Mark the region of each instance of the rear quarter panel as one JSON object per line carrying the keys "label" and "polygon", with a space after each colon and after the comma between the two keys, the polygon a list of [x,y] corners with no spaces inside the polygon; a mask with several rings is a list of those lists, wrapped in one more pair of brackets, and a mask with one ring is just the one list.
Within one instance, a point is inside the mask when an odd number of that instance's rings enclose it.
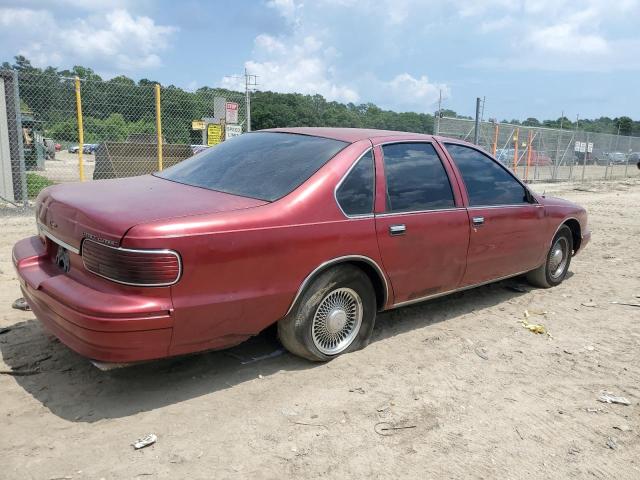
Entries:
{"label": "rear quarter panel", "polygon": [[304,279],[317,267],[329,259],[350,255],[365,255],[381,265],[375,233],[374,218],[347,219],[338,208],[334,196],[334,186],[362,152],[371,146],[370,141],[361,141],[349,146],[312,176],[302,187],[280,200],[263,206],[222,214],[194,216],[171,222],[156,222],[131,228],[123,240],[123,245],[147,248],[170,248],[180,252],[183,264],[182,279],[171,288],[175,315],[172,354],[211,348],[221,348],[238,343],[260,331],[284,316]]}

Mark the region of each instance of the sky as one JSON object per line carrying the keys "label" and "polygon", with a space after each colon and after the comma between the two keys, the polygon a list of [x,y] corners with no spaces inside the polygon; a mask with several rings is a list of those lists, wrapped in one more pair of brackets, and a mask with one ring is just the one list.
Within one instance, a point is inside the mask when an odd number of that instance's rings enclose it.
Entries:
{"label": "sky", "polygon": [[11,61],[16,54],[26,55],[34,65],[67,68],[77,65],[89,66],[105,78],[124,74],[135,79],[146,78],[192,90],[206,85],[243,89],[242,80],[236,77],[245,69],[258,76],[258,89],[320,95],[341,102],[369,103],[397,111],[435,112],[441,92],[444,106],[464,115],[474,115],[476,97],[486,97],[484,117],[501,119],[556,119],[563,113],[571,119],[627,115],[640,120],[640,0],[421,0],[156,0],[28,0],[14,1],[0,0],[0,61]]}

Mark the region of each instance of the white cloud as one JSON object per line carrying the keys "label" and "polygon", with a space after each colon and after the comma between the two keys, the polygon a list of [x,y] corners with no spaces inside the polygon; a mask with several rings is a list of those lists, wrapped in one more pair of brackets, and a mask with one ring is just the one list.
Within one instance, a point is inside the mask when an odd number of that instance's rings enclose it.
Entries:
{"label": "white cloud", "polygon": [[[103,67],[129,71],[134,69],[157,67],[162,63],[158,53],[166,49],[171,35],[178,30],[174,27],[158,25],[151,18],[144,16],[133,16],[127,10],[119,9],[98,15],[94,15],[65,22],[58,21],[49,11],[24,8],[0,8],[0,22],[6,35],[21,35],[24,28],[29,28],[28,41],[21,42],[23,46],[19,53],[29,58],[35,65],[42,66],[63,63],[71,65],[87,61],[98,63]],[[32,25],[38,25],[38,29],[34,29]]]}
{"label": "white cloud", "polygon": [[532,31],[526,36],[526,42],[534,48],[547,51],[553,53],[582,55],[583,54],[606,54],[609,50],[609,46],[607,40],[600,35],[580,32],[577,26],[570,23],[562,23]]}
{"label": "white cloud", "polygon": [[[262,33],[255,40],[255,48],[254,53],[257,58],[245,62],[245,67],[250,74],[258,76],[259,89],[280,92],[294,92],[306,94],[320,94],[331,100],[354,102],[360,98],[355,89],[339,83],[335,78],[334,69],[330,62],[333,55],[333,50],[324,46],[323,42],[311,35],[294,41],[290,38],[286,40],[278,39]],[[228,88],[239,89],[243,88],[242,81],[231,77],[225,77],[222,81],[222,86]]]}
{"label": "white cloud", "polygon": [[267,6],[275,9],[286,20],[291,23],[297,23],[299,19],[303,5],[295,0],[270,0],[267,2]]}
{"label": "white cloud", "polygon": [[436,104],[439,97],[441,91],[444,99],[450,96],[450,91],[447,85],[443,84],[435,84],[430,82],[427,76],[423,75],[417,78],[407,73],[403,73],[396,76],[390,81],[386,83],[392,98],[396,105],[410,107],[419,111],[431,111],[431,107]]}
{"label": "white cloud", "polygon": [[[353,102],[378,100],[389,108],[402,107],[427,111],[437,99],[440,87],[448,94],[448,87],[430,83],[425,75],[415,78],[407,73],[400,73],[389,81],[382,80],[366,69],[356,76],[346,74],[342,61],[340,47],[332,33],[334,14],[351,15],[351,11],[360,15],[383,15],[389,28],[398,28],[411,14],[412,0],[380,0],[382,5],[371,0],[318,0],[312,3],[305,3],[295,0],[268,0],[265,5],[276,10],[288,22],[290,32],[277,36],[261,33],[254,40],[254,50],[244,66],[250,74],[257,75],[258,89],[280,92],[292,92],[306,94],[320,94],[331,101]],[[236,77],[225,77],[221,82],[221,86],[232,89],[244,89],[243,80]],[[366,98],[361,94],[361,90],[367,91]],[[355,25],[353,30],[355,35],[358,29]]]}
{"label": "white cloud", "polygon": [[640,16],[639,0],[625,0],[614,2],[607,0],[586,0],[578,4],[567,0],[523,0],[511,2],[509,16],[496,20],[482,20],[491,11],[486,6],[493,4],[494,8],[500,0],[488,0],[466,10],[466,14],[481,21],[479,31],[486,34],[500,29],[512,47],[512,52],[502,58],[492,57],[477,59],[468,64],[471,66],[497,67],[524,70],[577,71],[609,71],[635,68],[640,64],[635,51],[627,47],[637,44],[638,36],[623,38],[618,28],[621,21]]}

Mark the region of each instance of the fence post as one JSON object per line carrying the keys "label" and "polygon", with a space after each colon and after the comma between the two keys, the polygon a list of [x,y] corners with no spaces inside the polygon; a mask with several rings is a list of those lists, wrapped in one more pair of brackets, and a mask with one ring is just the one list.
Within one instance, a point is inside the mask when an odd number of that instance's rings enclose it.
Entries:
{"label": "fence post", "polygon": [[474,132],[474,144],[478,146],[479,138],[480,115],[480,105],[481,99],[477,96],[476,103],[475,123]]}
{"label": "fence post", "polygon": [[585,176],[586,165],[588,153],[588,150],[589,136],[587,132],[586,137],[586,142],[584,156],[582,174],[581,178],[581,182],[584,182]]}
{"label": "fence post", "polygon": [[[538,152],[540,152],[541,151],[541,147],[545,147],[542,144],[542,135],[538,129],[531,139],[531,143],[535,142],[537,137],[538,141]],[[536,162],[534,166],[533,167],[533,181],[539,180],[538,179],[538,158],[536,158]]]}
{"label": "fence post", "polygon": [[495,157],[497,149],[498,136],[499,132],[499,124],[497,123],[495,124],[494,139],[493,143],[492,152],[493,156]]}
{"label": "fence post", "polygon": [[513,166],[513,170],[516,175],[517,175],[518,152],[519,132],[519,127],[516,128],[515,136],[513,137],[514,143],[514,151]]}
{"label": "fence post", "polygon": [[160,85],[156,83],[154,88],[155,92],[155,101],[156,119],[157,141],[157,149],[158,171],[163,171],[163,146],[162,135],[161,112],[161,101]]}
{"label": "fence post", "polygon": [[628,176],[629,156],[631,152],[631,136],[629,136],[628,139],[628,145],[626,154],[627,156],[626,160],[625,165],[624,177],[627,178]]}
{"label": "fence post", "polygon": [[80,79],[77,75],[75,78],[75,86],[76,106],[77,114],[78,136],[79,143],[78,148],[78,164],[80,181],[84,181],[84,175],[83,152],[84,143],[83,120],[82,112]]}
{"label": "fence post", "polygon": [[[14,103],[14,107],[15,133],[18,147],[16,152],[18,157],[18,166],[20,174],[20,200],[25,207],[28,206],[28,188],[26,178],[26,170],[24,152],[21,106],[19,86],[19,76],[17,70],[12,70],[12,84]],[[11,124],[11,119],[7,118],[8,127]],[[9,110],[9,106],[7,103],[7,114]],[[13,198],[17,201],[17,196]]]}
{"label": "fence post", "polygon": [[527,182],[528,180],[529,171],[531,160],[532,151],[531,149],[532,137],[532,133],[530,129],[528,133],[527,148],[527,156],[525,172],[525,177],[524,181]]}

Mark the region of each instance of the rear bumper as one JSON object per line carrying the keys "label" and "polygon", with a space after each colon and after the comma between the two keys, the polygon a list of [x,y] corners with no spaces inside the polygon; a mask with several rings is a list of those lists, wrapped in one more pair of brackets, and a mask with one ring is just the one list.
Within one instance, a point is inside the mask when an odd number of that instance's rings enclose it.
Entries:
{"label": "rear bumper", "polygon": [[98,361],[118,363],[139,361],[165,357],[169,355],[173,326],[172,308],[168,300],[139,293],[134,289],[118,292],[116,286],[111,286],[107,289],[100,289],[80,282],[68,274],[63,273],[51,264],[46,254],[46,249],[38,237],[31,237],[18,242],[13,248],[13,261],[20,281],[23,294],[38,320],[63,343],[81,355]]}

